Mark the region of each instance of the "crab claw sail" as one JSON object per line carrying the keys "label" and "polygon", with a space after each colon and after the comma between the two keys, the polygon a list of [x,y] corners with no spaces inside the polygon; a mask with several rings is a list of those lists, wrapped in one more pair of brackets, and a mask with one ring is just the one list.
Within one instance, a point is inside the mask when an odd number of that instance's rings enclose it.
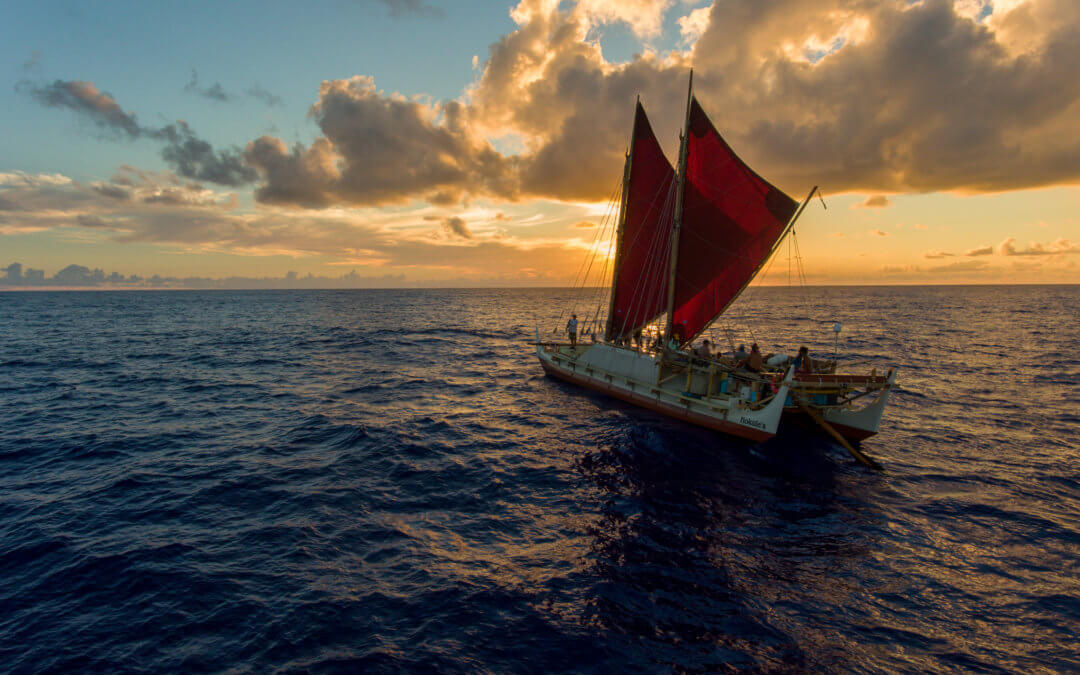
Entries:
{"label": "crab claw sail", "polygon": [[670,200],[675,180],[675,171],[665,156],[639,101],[636,111],[625,193],[624,216],[616,270],[607,339],[611,340],[628,337],[664,312],[667,293],[667,273],[656,261],[661,258],[655,252],[667,246],[673,222]]}
{"label": "crab claw sail", "polygon": [[798,207],[797,203],[748,167],[725,142],[694,97],[690,104],[687,129],[684,189],[679,237],[672,323],[680,343],[686,343],[702,332],[733,302],[767,259]]}

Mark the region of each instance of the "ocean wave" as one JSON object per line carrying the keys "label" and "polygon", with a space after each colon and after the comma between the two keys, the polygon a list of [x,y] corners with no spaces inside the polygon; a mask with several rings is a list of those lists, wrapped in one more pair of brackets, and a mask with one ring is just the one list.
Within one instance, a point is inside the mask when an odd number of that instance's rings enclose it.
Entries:
{"label": "ocean wave", "polygon": [[841,361],[901,369],[882,432],[861,446],[888,467],[884,475],[864,471],[827,437],[790,432],[754,447],[544,377],[529,345],[537,319],[547,335],[569,293],[556,290],[141,294],[118,309],[105,294],[29,294],[4,307],[0,420],[0,657],[9,670],[270,670],[611,671],[1075,669],[1075,553],[1080,543],[1079,362],[1070,332],[1045,329],[1074,321],[1080,297],[1068,288],[1044,303],[1037,289],[1007,288],[1010,299],[1042,303],[1031,315],[1003,306],[1000,289],[867,289],[831,289],[809,306],[801,293],[762,287],[734,310],[768,351],[788,353],[807,342],[815,354],[832,354],[834,337],[823,316],[842,320]]}

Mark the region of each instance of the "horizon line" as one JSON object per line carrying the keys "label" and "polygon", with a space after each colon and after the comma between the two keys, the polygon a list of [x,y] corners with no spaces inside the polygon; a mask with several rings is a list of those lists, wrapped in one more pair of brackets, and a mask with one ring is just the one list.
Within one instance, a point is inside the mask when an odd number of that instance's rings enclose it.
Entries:
{"label": "horizon line", "polygon": [[[287,287],[243,288],[162,286],[116,286],[112,285],[90,286],[14,286],[0,285],[0,293],[71,292],[157,292],[161,291],[176,292],[215,292],[238,291],[252,292],[273,291],[357,291],[380,290],[561,290],[566,291],[604,289],[608,286],[532,286],[528,285],[510,286],[404,286],[312,287],[305,288]],[[1013,282],[1007,283],[972,282],[968,283],[855,283],[809,284],[798,286],[779,284],[768,284],[752,285],[747,288],[789,288],[793,289],[814,288],[907,288],[952,287],[997,287],[1080,286],[1080,282]]]}

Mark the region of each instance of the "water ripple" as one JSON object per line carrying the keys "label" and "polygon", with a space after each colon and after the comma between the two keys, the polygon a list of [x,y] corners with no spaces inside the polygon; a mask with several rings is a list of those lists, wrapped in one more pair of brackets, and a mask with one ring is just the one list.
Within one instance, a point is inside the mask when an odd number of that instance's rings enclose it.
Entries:
{"label": "water ripple", "polygon": [[550,326],[573,294],[564,290],[0,294],[0,664],[15,672],[132,670],[705,671],[736,669],[813,671],[1080,670],[1075,639],[1080,630],[1080,430],[1075,287],[942,288],[750,289],[728,315],[733,323],[751,325],[771,351],[821,339],[819,353],[831,350],[831,320],[844,321],[845,360],[895,363],[902,377],[884,432],[864,446],[888,466],[886,474],[864,472],[828,439],[787,432],[754,448],[545,378],[527,348],[535,320]]}

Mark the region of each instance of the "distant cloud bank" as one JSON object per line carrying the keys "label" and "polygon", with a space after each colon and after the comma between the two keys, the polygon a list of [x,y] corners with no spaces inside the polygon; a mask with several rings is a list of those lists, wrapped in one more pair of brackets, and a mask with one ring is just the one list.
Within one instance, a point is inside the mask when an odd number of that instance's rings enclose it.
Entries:
{"label": "distant cloud bank", "polygon": [[234,276],[222,278],[192,277],[123,275],[116,272],[107,273],[100,269],[93,269],[73,263],[49,276],[42,270],[27,268],[16,262],[0,269],[0,289],[39,288],[96,288],[106,290],[171,289],[336,289],[363,288],[404,288],[441,285],[459,285],[466,280],[411,282],[401,275],[364,276],[353,270],[339,277],[307,275],[301,276],[291,271],[282,277],[246,277]]}

